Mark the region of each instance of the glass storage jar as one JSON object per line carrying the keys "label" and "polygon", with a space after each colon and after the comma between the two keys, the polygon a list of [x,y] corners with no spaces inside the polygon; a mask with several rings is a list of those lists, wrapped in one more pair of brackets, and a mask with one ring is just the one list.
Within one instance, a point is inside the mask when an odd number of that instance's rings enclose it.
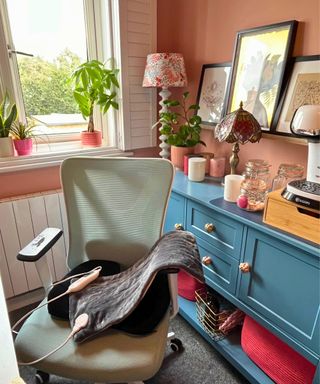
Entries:
{"label": "glass storage jar", "polygon": [[256,211],[263,210],[266,196],[269,188],[270,176],[270,165],[267,161],[260,159],[252,159],[247,162],[245,166],[245,170],[243,174],[243,180],[241,184],[240,190],[240,194],[237,200],[237,204],[240,208],[245,209],[251,211]]}
{"label": "glass storage jar", "polygon": [[302,165],[298,164],[289,164],[283,163],[279,165],[279,166],[277,175],[274,178],[272,184],[272,190],[275,190],[284,188],[291,181],[299,179],[302,179],[304,174],[304,168]]}

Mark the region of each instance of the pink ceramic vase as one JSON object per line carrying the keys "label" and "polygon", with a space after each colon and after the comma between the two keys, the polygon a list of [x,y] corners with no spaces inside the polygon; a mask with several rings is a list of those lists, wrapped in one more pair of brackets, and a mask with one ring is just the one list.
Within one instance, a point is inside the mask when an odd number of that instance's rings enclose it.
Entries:
{"label": "pink ceramic vase", "polygon": [[82,131],[81,134],[81,140],[82,146],[89,147],[97,147],[101,146],[102,142],[102,135],[101,131],[96,131],[90,132],[86,131]]}
{"label": "pink ceramic vase", "polygon": [[193,154],[194,152],[194,147],[181,147],[171,146],[171,161],[176,168],[180,170],[183,170],[184,164],[184,156],[188,154]]}
{"label": "pink ceramic vase", "polygon": [[24,139],[15,139],[13,140],[16,151],[19,156],[29,155],[32,154],[33,147],[33,143],[32,138],[28,138]]}

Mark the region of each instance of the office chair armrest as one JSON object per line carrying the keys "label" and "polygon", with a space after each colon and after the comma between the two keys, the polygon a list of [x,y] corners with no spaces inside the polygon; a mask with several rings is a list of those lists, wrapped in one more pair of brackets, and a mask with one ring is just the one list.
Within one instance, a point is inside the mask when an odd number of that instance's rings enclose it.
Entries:
{"label": "office chair armrest", "polygon": [[38,272],[41,281],[46,293],[47,294],[52,286],[53,279],[52,274],[47,261],[47,257],[41,258],[46,254],[62,235],[63,231],[57,228],[47,228],[43,231],[33,240],[25,247],[21,250],[17,256],[18,260],[26,262],[35,262],[35,266]]}
{"label": "office chair armrest", "polygon": [[33,262],[39,260],[42,256],[46,254],[57,241],[61,236],[63,232],[61,229],[55,228],[47,228],[43,231],[26,246],[21,250],[17,256],[18,260],[26,262]]}

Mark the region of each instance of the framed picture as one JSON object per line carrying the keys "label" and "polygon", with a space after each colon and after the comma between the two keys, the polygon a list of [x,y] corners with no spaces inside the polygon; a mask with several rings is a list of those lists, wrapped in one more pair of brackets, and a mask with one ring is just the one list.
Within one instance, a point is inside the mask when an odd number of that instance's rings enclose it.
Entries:
{"label": "framed picture", "polygon": [[202,119],[202,124],[213,125],[217,124],[224,115],[226,107],[226,95],[228,87],[228,84],[231,67],[231,63],[221,63],[219,64],[205,64],[202,68],[198,92],[197,99],[197,103],[201,108],[196,112]]}
{"label": "framed picture", "polygon": [[313,105],[314,104],[320,105],[320,55],[314,55],[310,56],[301,56],[293,59],[293,66],[291,74],[285,90],[283,93],[281,100],[277,109],[278,118],[277,119],[277,123],[274,128],[276,133],[291,135],[290,126],[291,120],[296,109],[303,105],[309,104]]}
{"label": "framed picture", "polygon": [[238,109],[241,101],[243,102],[243,108],[252,113],[260,124],[262,129],[268,131],[272,125],[275,111],[278,103],[284,76],[287,61],[291,54],[297,27],[297,21],[289,21],[238,32],[234,54],[229,95],[227,109],[228,113]]}

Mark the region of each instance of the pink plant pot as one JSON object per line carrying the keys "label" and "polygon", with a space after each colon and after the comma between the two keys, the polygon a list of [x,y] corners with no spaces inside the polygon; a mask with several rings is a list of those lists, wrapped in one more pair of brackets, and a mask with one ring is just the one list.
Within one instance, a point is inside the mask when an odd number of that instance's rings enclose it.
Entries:
{"label": "pink plant pot", "polygon": [[33,147],[33,143],[32,138],[28,138],[26,139],[19,140],[21,139],[15,139],[13,140],[15,149],[18,155],[21,156],[28,155],[32,154]]}
{"label": "pink plant pot", "polygon": [[89,131],[82,131],[81,134],[81,140],[82,146],[89,147],[97,147],[101,146],[102,142],[102,135],[101,131],[87,132]]}
{"label": "pink plant pot", "polygon": [[184,156],[188,154],[193,154],[194,152],[194,147],[181,147],[171,146],[171,161],[176,168],[180,170],[183,170],[184,166]]}

